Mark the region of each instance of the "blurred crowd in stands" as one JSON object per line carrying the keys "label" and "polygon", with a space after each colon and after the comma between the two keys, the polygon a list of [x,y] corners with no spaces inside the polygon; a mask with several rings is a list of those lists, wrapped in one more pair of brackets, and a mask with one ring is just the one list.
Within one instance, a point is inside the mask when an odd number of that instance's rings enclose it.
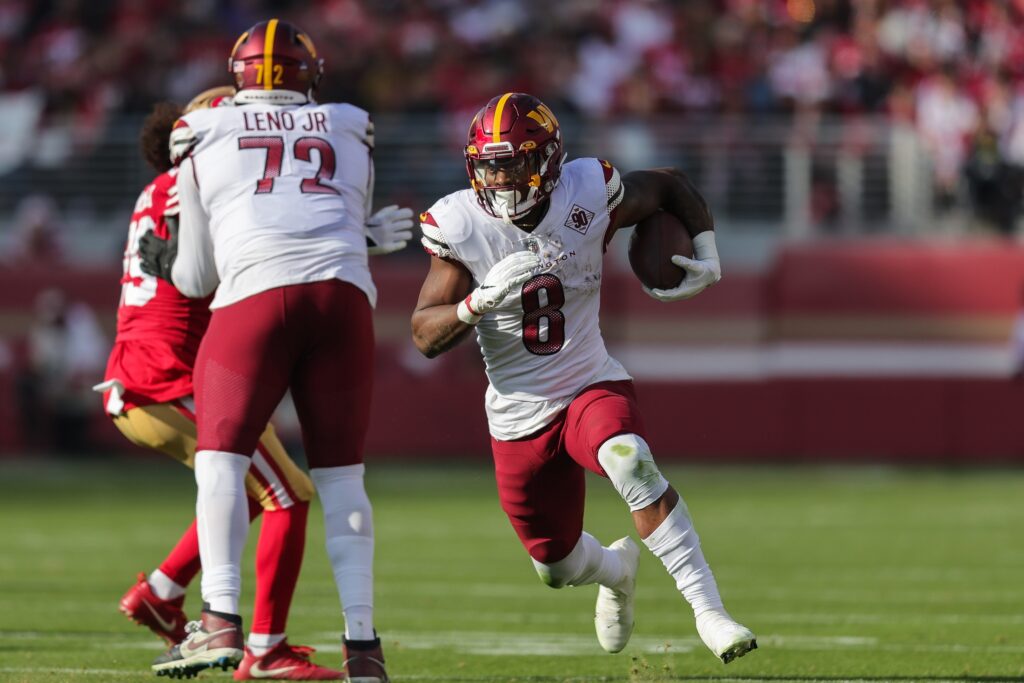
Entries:
{"label": "blurred crowd in stands", "polygon": [[[967,191],[977,216],[1001,233],[1013,233],[1020,213],[1024,163],[1024,0],[0,0],[0,174],[18,172],[27,159],[40,168],[57,168],[62,154],[89,151],[121,115],[144,115],[157,100],[185,101],[204,88],[227,83],[226,58],[236,37],[251,24],[274,15],[291,20],[310,33],[327,65],[320,100],[353,102],[375,113],[444,113],[462,121],[497,92],[520,89],[537,94],[557,111],[592,120],[643,118],[656,114],[724,116],[791,116],[796,126],[829,115],[852,121],[865,114],[915,127],[931,155],[937,204],[953,203]],[[107,345],[93,314],[56,289],[37,293],[21,345],[0,345],[0,394],[16,394],[27,446],[72,450],[89,441],[82,436],[87,416],[97,409],[87,384],[100,376]],[[42,195],[23,197],[0,255],[0,267],[31,263],[60,266],[59,207]],[[140,188],[125,188],[127,202]],[[12,380],[14,365],[24,369]]]}
{"label": "blurred crowd in stands", "polygon": [[[939,201],[950,200],[966,174],[974,201],[991,209],[990,221],[1009,232],[1016,212],[1024,153],[1024,0],[400,0],[5,0],[0,3],[0,94],[9,95],[41,90],[41,126],[56,132],[64,143],[88,147],[113,114],[146,112],[157,99],[184,101],[205,87],[227,82],[226,57],[236,36],[251,24],[274,14],[294,21],[311,33],[328,67],[320,99],[350,101],[375,112],[451,112],[463,116],[497,92],[513,89],[535,92],[559,111],[591,118],[642,116],[660,112],[757,113],[795,112],[798,116],[876,114],[915,124],[932,152]],[[45,138],[34,152],[45,155]]]}

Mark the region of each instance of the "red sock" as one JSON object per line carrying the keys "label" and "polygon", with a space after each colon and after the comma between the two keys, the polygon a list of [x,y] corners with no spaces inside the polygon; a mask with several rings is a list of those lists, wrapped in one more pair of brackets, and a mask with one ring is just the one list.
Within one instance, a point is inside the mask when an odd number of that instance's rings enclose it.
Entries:
{"label": "red sock", "polygon": [[196,522],[194,518],[192,523],[166,558],[159,566],[159,570],[174,582],[183,587],[187,586],[201,569],[199,552]]}
{"label": "red sock", "polygon": [[[196,523],[194,518],[192,523],[159,567],[160,571],[177,584],[183,587],[187,587],[201,569]],[[262,508],[259,503],[250,498],[248,498],[250,521],[260,514]]]}
{"label": "red sock", "polygon": [[309,506],[308,502],[298,502],[290,508],[264,512],[257,548],[256,565],[256,591],[251,632],[263,634],[285,634],[287,618],[303,559],[307,518]]}

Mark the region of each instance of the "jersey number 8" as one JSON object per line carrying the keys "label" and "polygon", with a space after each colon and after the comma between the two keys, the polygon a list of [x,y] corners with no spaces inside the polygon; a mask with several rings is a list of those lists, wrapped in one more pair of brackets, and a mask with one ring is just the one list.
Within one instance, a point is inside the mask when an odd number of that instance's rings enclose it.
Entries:
{"label": "jersey number 8", "polygon": [[561,310],[565,302],[565,296],[563,286],[559,278],[551,274],[540,274],[523,283],[521,299],[524,312],[523,321],[523,343],[528,351],[536,355],[552,355],[560,351],[565,342],[565,317]]}

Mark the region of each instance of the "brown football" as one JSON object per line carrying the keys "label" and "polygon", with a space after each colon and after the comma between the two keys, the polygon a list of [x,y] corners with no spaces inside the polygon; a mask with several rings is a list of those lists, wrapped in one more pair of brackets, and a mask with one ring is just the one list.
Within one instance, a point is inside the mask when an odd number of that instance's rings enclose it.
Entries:
{"label": "brown football", "polygon": [[692,241],[684,225],[672,214],[660,210],[637,224],[631,236],[628,249],[629,263],[634,273],[645,286],[652,289],[670,289],[679,285],[685,276],[685,271],[674,264],[670,260],[673,255],[680,254],[692,259],[693,255]]}

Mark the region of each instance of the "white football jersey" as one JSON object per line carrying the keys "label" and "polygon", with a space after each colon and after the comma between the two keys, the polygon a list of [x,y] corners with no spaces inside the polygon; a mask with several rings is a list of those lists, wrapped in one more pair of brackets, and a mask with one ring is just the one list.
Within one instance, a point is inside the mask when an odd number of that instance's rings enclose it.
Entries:
{"label": "white football jersey", "polygon": [[469,189],[445,196],[421,217],[424,247],[433,255],[463,263],[479,284],[495,264],[515,251],[530,249],[541,255],[543,270],[514,291],[493,311],[483,316],[475,328],[490,380],[485,401],[491,434],[500,441],[528,436],[548,424],[582,389],[596,382],[631,378],[622,366],[607,353],[599,327],[600,290],[607,231],[611,213],[622,199],[623,188],[618,173],[609,163],[590,157],[567,162],[550,197],[550,206],[542,221],[530,234],[487,214],[479,204],[475,192]]}
{"label": "white football jersey", "polygon": [[[256,103],[199,110],[187,114],[175,126],[175,136],[191,131],[197,141],[191,152],[191,167],[213,248],[219,284],[211,308],[223,307],[254,294],[280,286],[333,279],[347,280],[364,291],[373,305],[377,294],[368,267],[364,225],[372,192],[372,125],[366,112],[348,104],[275,105]],[[190,219],[183,207],[182,223]]]}

